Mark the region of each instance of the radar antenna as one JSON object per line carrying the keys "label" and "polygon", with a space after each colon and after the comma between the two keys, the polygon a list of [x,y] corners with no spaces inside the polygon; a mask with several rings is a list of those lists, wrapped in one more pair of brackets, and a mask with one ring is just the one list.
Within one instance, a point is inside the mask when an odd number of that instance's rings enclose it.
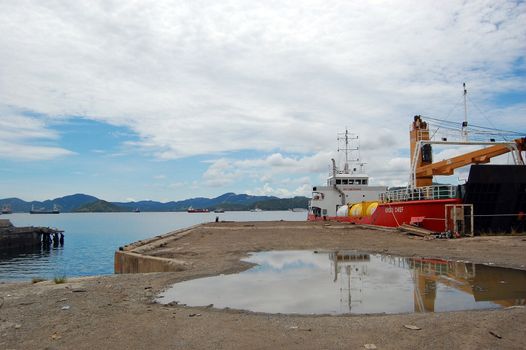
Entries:
{"label": "radar antenna", "polygon": [[[343,151],[345,152],[345,163],[343,169],[343,173],[349,174],[349,162],[360,162],[359,151],[359,146],[352,146],[351,143],[354,140],[358,140],[358,135],[350,134],[347,128],[344,133],[338,133],[338,152]],[[357,152],[358,157],[354,158],[350,158],[350,152]]]}

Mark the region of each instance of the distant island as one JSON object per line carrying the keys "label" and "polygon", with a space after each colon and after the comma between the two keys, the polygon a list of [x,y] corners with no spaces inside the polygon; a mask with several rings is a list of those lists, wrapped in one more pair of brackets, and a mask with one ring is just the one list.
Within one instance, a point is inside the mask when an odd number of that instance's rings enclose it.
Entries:
{"label": "distant island", "polygon": [[218,209],[229,211],[248,211],[257,208],[263,210],[286,210],[300,208],[306,209],[308,206],[309,198],[301,196],[297,196],[292,198],[280,198],[272,196],[255,196],[244,194],[226,193],[215,198],[208,198],[200,197],[176,201],[172,201],[164,203],[155,201],[109,202],[90,195],[82,194],[76,194],[43,201],[35,201],[27,202],[18,198],[8,198],[0,199],[0,207],[8,205],[13,212],[29,212],[32,207],[41,208],[53,208],[54,205],[62,212],[131,212],[135,211],[146,212],[169,212],[186,211],[189,207],[198,208],[205,208],[211,211]]}
{"label": "distant island", "polygon": [[89,203],[82,205],[74,210],[72,211],[77,212],[123,212],[130,211],[126,208],[118,206],[109,202],[102,200],[97,200],[97,201],[90,203]]}

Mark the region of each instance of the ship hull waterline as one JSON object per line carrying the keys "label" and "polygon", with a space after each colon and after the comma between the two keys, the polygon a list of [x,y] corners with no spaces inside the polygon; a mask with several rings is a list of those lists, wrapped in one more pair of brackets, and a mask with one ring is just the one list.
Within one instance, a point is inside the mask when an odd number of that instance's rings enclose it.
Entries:
{"label": "ship hull waterline", "polygon": [[462,200],[457,197],[452,199],[428,200],[419,200],[403,202],[380,203],[377,208],[371,216],[316,216],[310,212],[308,215],[308,221],[335,221],[354,224],[363,224],[397,228],[404,224],[412,224],[416,218],[420,219],[419,226],[434,232],[442,232],[446,230],[445,215],[445,206],[448,204],[461,204]]}

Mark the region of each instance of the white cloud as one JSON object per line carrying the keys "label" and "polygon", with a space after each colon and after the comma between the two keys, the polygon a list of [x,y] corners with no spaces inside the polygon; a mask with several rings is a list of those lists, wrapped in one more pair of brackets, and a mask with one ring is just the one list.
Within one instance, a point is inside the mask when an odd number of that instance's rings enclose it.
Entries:
{"label": "white cloud", "polygon": [[[143,146],[162,158],[244,149],[314,152],[326,149],[335,128],[347,123],[360,131],[388,122],[403,121],[394,131],[406,130],[407,117],[419,109],[444,111],[454,98],[461,81],[466,80],[481,95],[525,86],[523,79],[510,77],[508,73],[525,49],[525,3],[477,1],[462,3],[450,1],[437,6],[435,2],[358,3],[314,0],[300,3],[249,3],[234,0],[223,2],[130,2],[120,6],[94,1],[64,5],[33,2],[2,4],[1,37],[3,77],[1,92],[3,103],[53,115],[79,115],[129,127],[140,135]],[[197,136],[213,142],[197,143]]]}
{"label": "white cloud", "polygon": [[297,189],[290,190],[287,188],[273,188],[270,184],[266,183],[261,187],[253,189],[247,189],[245,193],[252,195],[261,195],[281,197],[310,196],[312,189],[309,184],[304,184],[296,188]]}
{"label": "white cloud", "polygon": [[230,161],[226,159],[218,159],[212,163],[209,167],[203,174],[204,183],[208,186],[215,187],[222,187],[228,185],[232,183],[242,175],[240,171],[232,167],[232,165]]}
{"label": "white cloud", "polygon": [[[297,157],[285,156],[279,153],[275,153],[263,158],[259,158],[239,160],[223,158],[207,161],[210,165],[203,175],[204,183],[209,186],[216,187],[221,187],[231,185],[237,180],[244,178],[253,178],[263,183],[268,183],[276,181],[278,175],[285,174],[314,174],[324,170],[326,166],[330,154],[326,153],[319,153],[312,156]],[[308,177],[304,176],[300,176],[295,180],[289,179],[281,180],[283,185],[283,181],[288,182],[288,185],[295,183],[308,183]]]}
{"label": "white cloud", "polygon": [[53,159],[58,157],[67,156],[74,154],[74,153],[64,149],[58,147],[38,146],[34,146],[22,144],[15,144],[7,142],[0,141],[0,148],[3,154],[0,155],[0,158],[18,160],[46,160]]}
{"label": "white cloud", "polygon": [[237,160],[233,161],[229,167],[243,169],[266,169],[263,173],[294,173],[317,172],[324,170],[326,164],[331,158],[332,154],[327,152],[320,152],[310,156],[292,157],[294,156],[285,156],[280,153],[273,153],[263,158],[255,159]]}
{"label": "white cloud", "polygon": [[[526,4],[513,1],[431,1],[361,2],[310,0],[298,2],[194,1],[131,1],[124,3],[102,1],[51,3],[36,1],[2,2],[0,8],[0,100],[5,109],[23,109],[58,118],[77,116],[126,127],[139,137],[139,141],[126,145],[137,147],[159,159],[169,159],[206,154],[218,154],[225,158],[213,163],[203,175],[207,185],[225,186],[245,175],[271,179],[278,173],[324,173],[331,158],[328,151],[335,149],[335,132],[347,126],[362,137],[362,154],[370,173],[386,184],[405,180],[407,169],[403,170],[399,150],[407,148],[408,126],[414,114],[445,116],[461,96],[460,83],[466,80],[474,101],[493,118],[503,112],[506,128],[524,128],[524,104],[498,108],[490,102],[494,94],[526,90],[526,81],[512,72],[524,59],[526,48]],[[27,134],[18,154],[27,157],[34,153],[50,158],[71,153],[58,147],[35,146],[33,140],[40,137],[57,137],[47,128],[19,129]],[[228,160],[230,151],[258,150],[270,156],[242,161]],[[474,112],[473,123],[486,124],[486,117]],[[450,118],[461,119],[457,113]]]}
{"label": "white cloud", "polygon": [[49,139],[53,140],[58,138],[57,133],[52,130],[47,129],[44,122],[35,118],[18,115],[2,115],[0,122],[0,139],[8,141],[17,140],[40,139]]}
{"label": "white cloud", "polygon": [[56,141],[59,136],[56,132],[48,128],[44,121],[36,118],[13,114],[5,114],[5,110],[0,109],[0,113],[4,114],[0,118],[0,153],[0,159],[29,160],[46,160],[66,156],[73,155],[74,152],[55,146],[47,144],[51,141]]}

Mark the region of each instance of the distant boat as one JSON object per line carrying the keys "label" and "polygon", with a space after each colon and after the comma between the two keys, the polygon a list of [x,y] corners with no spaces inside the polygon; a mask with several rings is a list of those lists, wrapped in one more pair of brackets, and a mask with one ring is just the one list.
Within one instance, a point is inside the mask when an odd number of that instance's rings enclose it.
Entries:
{"label": "distant boat", "polygon": [[187,210],[188,213],[208,213],[209,211],[209,209],[203,208],[195,208],[189,207]]}
{"label": "distant boat", "polygon": [[256,208],[249,210],[252,212],[262,212],[263,210],[257,207]]}
{"label": "distant boat", "polygon": [[214,210],[214,213],[223,213],[226,211],[224,209],[218,208]]}
{"label": "distant boat", "polygon": [[138,208],[136,208],[132,211],[135,213],[140,213],[140,209]]}
{"label": "distant boat", "polygon": [[56,205],[53,205],[53,209],[52,210],[48,210],[44,208],[35,209],[33,205],[31,211],[30,209],[30,214],[59,214],[60,212],[60,211]]}
{"label": "distant boat", "polygon": [[7,204],[4,204],[1,211],[2,214],[11,214],[12,212],[11,206]]}

